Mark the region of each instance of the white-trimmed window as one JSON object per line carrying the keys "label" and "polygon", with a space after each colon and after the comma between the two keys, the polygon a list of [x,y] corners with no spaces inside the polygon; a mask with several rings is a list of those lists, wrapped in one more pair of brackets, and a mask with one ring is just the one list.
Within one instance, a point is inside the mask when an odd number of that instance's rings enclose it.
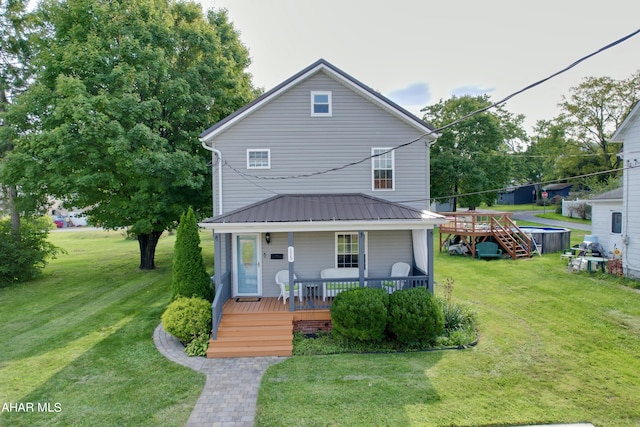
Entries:
{"label": "white-trimmed window", "polygon": [[388,151],[392,148],[372,148],[372,190],[395,190],[394,167],[394,151]]}
{"label": "white-trimmed window", "polygon": [[[335,241],[336,247],[336,268],[358,268],[360,263],[359,256],[359,247],[360,245],[358,232],[350,232],[346,233],[336,233],[336,237]],[[366,240],[366,232],[365,234],[364,251],[365,259],[364,261],[366,270],[366,257],[367,251]]]}
{"label": "white-trimmed window", "polygon": [[247,149],[247,169],[270,169],[270,149]]}
{"label": "white-trimmed window", "polygon": [[331,91],[311,91],[311,117],[328,117],[332,116],[332,95]]}
{"label": "white-trimmed window", "polygon": [[622,230],[622,213],[620,212],[612,212],[611,233],[617,234],[621,234]]}

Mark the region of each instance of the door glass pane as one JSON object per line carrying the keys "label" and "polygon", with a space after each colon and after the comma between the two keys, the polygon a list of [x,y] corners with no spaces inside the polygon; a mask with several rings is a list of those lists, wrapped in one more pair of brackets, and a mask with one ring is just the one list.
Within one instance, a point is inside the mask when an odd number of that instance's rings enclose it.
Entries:
{"label": "door glass pane", "polygon": [[239,294],[258,294],[258,275],[257,252],[257,236],[237,236],[236,248],[237,252],[237,281]]}

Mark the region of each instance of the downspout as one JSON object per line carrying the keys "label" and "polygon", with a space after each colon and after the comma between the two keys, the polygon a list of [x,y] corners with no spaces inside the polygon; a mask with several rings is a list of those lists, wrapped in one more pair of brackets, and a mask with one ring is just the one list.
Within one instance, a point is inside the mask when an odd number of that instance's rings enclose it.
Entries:
{"label": "downspout", "polygon": [[[218,215],[221,215],[223,213],[222,196],[222,155],[220,151],[206,144],[205,141],[202,141],[202,147],[209,151],[210,151],[216,155],[218,159],[218,195],[219,199],[218,208]],[[215,201],[215,196],[214,199]]]}

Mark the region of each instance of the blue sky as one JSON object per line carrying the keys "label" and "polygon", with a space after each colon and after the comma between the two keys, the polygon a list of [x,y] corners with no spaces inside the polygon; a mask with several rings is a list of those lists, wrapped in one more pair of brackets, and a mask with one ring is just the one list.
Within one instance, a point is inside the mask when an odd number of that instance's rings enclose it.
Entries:
{"label": "blue sky", "polygon": [[[570,64],[579,58],[639,28],[640,3],[623,0],[596,1],[592,0],[539,0],[535,1],[491,0],[426,1],[422,0],[325,0],[321,2],[308,0],[200,0],[204,8],[226,8],[243,42],[249,49],[253,62],[249,70],[253,75],[254,84],[268,90],[321,57],[420,116],[420,108],[455,95],[487,93],[495,101]],[[525,114],[527,131],[540,119],[549,119],[558,114],[557,105],[573,86],[577,85],[587,76],[610,76],[617,79],[628,77],[640,68],[640,35],[593,58],[554,80],[514,98],[505,105],[511,113]]]}

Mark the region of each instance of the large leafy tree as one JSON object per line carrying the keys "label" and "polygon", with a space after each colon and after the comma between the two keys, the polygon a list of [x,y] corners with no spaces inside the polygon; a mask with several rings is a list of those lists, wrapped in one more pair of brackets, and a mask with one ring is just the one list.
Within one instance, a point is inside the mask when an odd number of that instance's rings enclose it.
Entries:
{"label": "large leafy tree", "polygon": [[[451,127],[444,130],[431,150],[431,194],[433,198],[454,198],[454,205],[474,207],[484,201],[491,205],[497,196],[497,190],[504,187],[511,181],[513,165],[510,154],[517,150],[526,137],[526,132],[522,129],[523,115],[514,116],[501,106],[472,116]],[[437,127],[449,124],[473,112],[491,105],[488,95],[454,97],[422,109],[425,114],[424,119]]]}
{"label": "large leafy tree", "polygon": [[[576,87],[570,88],[570,96],[563,96],[563,100],[560,104],[561,114],[555,120],[558,125],[565,128],[568,141],[567,150],[573,159],[572,171],[574,175],[617,169],[620,165],[620,160],[616,154],[621,148],[619,144],[611,143],[610,138],[614,132],[621,124],[640,97],[640,71],[626,79],[616,80],[610,77],[587,77]],[[607,179],[606,175],[601,179]]]}
{"label": "large leafy tree", "polygon": [[555,180],[563,177],[561,170],[567,162],[567,142],[565,136],[565,128],[554,121],[544,120],[539,120],[534,127],[534,132],[529,145],[524,152],[519,153],[515,156],[517,169],[514,178],[517,183],[537,183],[537,190],[540,191],[544,182]]}
{"label": "large leafy tree", "polygon": [[200,211],[210,210],[210,156],[199,144],[198,133],[251,100],[256,95],[246,69],[250,62],[247,49],[243,46],[225,11],[210,11],[204,17],[201,7],[195,3],[166,0],[46,0],[40,5],[43,33],[39,53],[35,59],[39,69],[36,80],[12,112],[20,137],[14,162],[34,187],[64,200],[68,206],[88,207],[88,218],[106,228],[128,227],[140,245],[140,268],[153,270],[156,244],[163,231],[173,228],[188,205]]}
{"label": "large leafy tree", "polygon": [[5,159],[12,150],[14,145],[11,126],[7,126],[6,113],[16,97],[26,89],[30,80],[31,70],[29,61],[31,49],[29,38],[32,20],[26,10],[26,0],[0,0],[0,198],[4,198],[10,214],[11,236],[16,240],[20,240],[20,211],[18,207],[18,190],[17,186],[4,171]]}

